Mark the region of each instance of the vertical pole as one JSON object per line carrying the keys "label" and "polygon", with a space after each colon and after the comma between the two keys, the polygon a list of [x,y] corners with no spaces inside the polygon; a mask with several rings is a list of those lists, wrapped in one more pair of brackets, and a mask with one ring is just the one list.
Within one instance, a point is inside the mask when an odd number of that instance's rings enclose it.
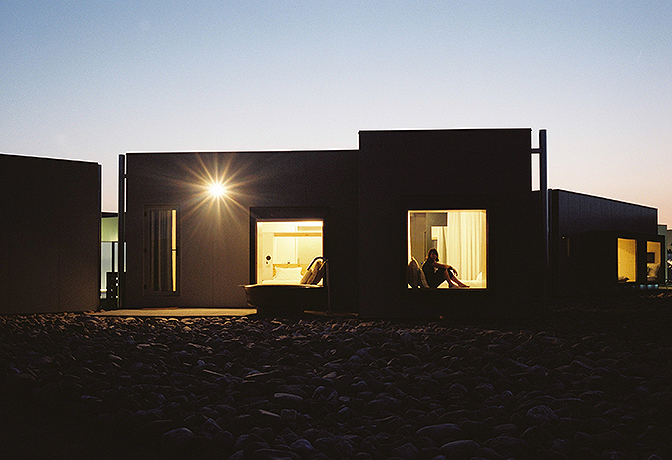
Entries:
{"label": "vertical pole", "polygon": [[545,129],[539,131],[539,148],[540,160],[539,164],[540,172],[540,187],[542,219],[543,263],[542,272],[543,276],[542,287],[542,306],[544,318],[547,316],[550,298],[550,233],[549,210],[549,200],[547,176],[547,131]]}
{"label": "vertical pole", "polygon": [[119,160],[118,183],[118,246],[117,254],[118,258],[117,274],[118,272],[117,308],[121,308],[124,302],[125,284],[125,265],[124,261],[125,255],[125,198],[126,172],[125,155],[119,154]]}

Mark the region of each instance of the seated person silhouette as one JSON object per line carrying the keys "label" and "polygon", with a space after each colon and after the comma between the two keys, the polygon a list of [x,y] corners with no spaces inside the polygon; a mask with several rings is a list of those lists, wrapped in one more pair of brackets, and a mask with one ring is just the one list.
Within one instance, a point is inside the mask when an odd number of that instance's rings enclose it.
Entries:
{"label": "seated person silhouette", "polygon": [[430,288],[436,288],[444,281],[448,281],[449,288],[456,287],[468,288],[469,286],[465,284],[457,278],[457,271],[452,266],[440,263],[437,249],[433,248],[428,251],[427,259],[423,262],[422,267],[426,280]]}

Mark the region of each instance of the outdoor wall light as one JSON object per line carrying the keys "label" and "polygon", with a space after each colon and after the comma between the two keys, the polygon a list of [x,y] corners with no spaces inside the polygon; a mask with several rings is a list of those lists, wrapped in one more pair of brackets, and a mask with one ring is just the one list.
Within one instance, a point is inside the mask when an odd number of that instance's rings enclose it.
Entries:
{"label": "outdoor wall light", "polygon": [[209,194],[214,198],[222,198],[226,196],[227,195],[227,191],[225,185],[219,182],[215,182],[209,185]]}

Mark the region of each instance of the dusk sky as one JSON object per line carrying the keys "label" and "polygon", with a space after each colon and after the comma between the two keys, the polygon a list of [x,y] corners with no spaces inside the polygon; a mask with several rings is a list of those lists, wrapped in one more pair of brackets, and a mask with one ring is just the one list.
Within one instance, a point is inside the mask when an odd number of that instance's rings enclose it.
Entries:
{"label": "dusk sky", "polygon": [[549,186],[658,207],[660,223],[672,223],[672,1],[223,1],[0,1],[0,153],[96,161],[103,165],[103,211],[116,211],[118,154],[130,151],[357,149],[359,130],[532,127],[535,148],[539,129],[548,129]]}

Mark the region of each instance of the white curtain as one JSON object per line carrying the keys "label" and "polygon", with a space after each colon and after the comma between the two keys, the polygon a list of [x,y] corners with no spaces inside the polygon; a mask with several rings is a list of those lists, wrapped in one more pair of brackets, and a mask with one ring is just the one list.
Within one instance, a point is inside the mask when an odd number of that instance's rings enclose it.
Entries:
{"label": "white curtain", "polygon": [[480,279],[486,280],[486,212],[481,210],[448,211],[448,226],[440,228],[437,237],[437,249],[441,262],[451,265],[458,270],[459,278],[463,280],[476,280],[481,275]]}

